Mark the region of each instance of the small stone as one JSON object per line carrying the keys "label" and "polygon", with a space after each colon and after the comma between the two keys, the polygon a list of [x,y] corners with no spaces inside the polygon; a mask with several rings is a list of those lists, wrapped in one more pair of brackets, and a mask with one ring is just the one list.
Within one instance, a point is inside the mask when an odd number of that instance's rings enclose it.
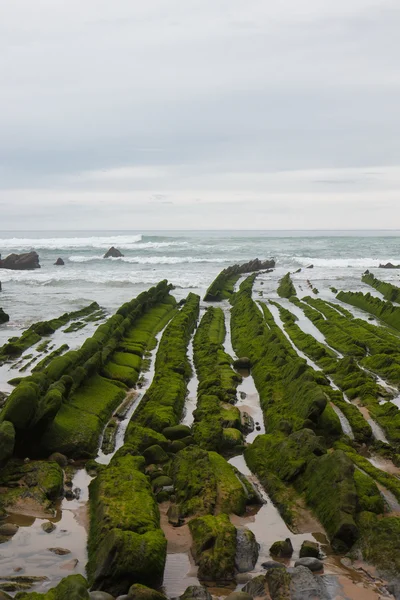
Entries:
{"label": "small stone", "polygon": [[75,497],[75,498],[79,500],[81,492],[81,489],[77,487],[73,490]]}
{"label": "small stone", "polygon": [[245,392],[241,391],[240,393],[240,397],[242,400],[246,399],[247,396]]}
{"label": "small stone", "polygon": [[17,532],[19,528],[18,526],[12,523],[5,523],[1,525],[0,526],[0,535],[3,536],[10,537],[14,536]]}
{"label": "small stone", "polygon": [[276,561],[266,561],[261,564],[261,567],[267,570],[272,569],[281,568],[284,566],[283,564]]}
{"label": "small stone", "polygon": [[61,555],[59,556],[70,554],[71,552],[70,550],[58,547],[54,547],[56,548],[49,548],[47,549],[57,555]]}
{"label": "small stone", "polygon": [[77,565],[78,565],[79,561],[78,559],[72,559],[72,560],[62,563],[62,565],[60,565],[60,569],[71,571],[73,571]]}
{"label": "small stone", "polygon": [[25,465],[26,464],[30,462],[30,458],[26,457],[24,460]]}
{"label": "small stone", "polygon": [[75,495],[73,491],[71,490],[66,490],[65,493],[65,497],[67,500],[71,500],[75,499]]}
{"label": "small stone", "polygon": [[304,557],[299,559],[295,562],[295,567],[299,566],[303,566],[308,568],[309,569],[313,572],[317,572],[323,570],[323,562],[320,560],[316,558],[308,557]]}
{"label": "small stone", "polygon": [[56,525],[53,523],[49,521],[48,522],[42,523],[42,525],[41,526],[44,532],[49,533],[53,532],[56,528]]}
{"label": "small stone", "polygon": [[94,591],[89,593],[89,598],[92,600],[114,600],[113,596],[105,592],[101,591]]}

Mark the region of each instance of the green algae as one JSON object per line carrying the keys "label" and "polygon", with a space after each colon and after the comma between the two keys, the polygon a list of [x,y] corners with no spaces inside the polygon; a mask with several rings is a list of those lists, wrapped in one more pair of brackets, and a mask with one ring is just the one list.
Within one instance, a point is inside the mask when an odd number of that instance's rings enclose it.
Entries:
{"label": "green algae", "polygon": [[371,273],[367,270],[362,277],[362,281],[367,284],[379,291],[384,297],[387,301],[400,303],[400,288],[388,282],[385,282],[378,279]]}
{"label": "green algae", "polygon": [[288,273],[279,281],[279,285],[277,291],[279,296],[285,298],[290,298],[291,296],[295,296],[298,294],[297,293],[290,276],[290,273]]}
{"label": "green algae", "polygon": [[217,516],[208,515],[191,520],[189,525],[193,541],[192,551],[195,561],[198,566],[198,576],[200,580],[209,581],[213,581],[221,583],[228,583],[234,580],[235,572],[236,536],[236,529],[230,522],[229,517],[224,514]]}
{"label": "green algae", "polygon": [[20,592],[15,595],[16,600],[89,600],[88,584],[85,578],[81,575],[77,574],[78,575],[71,575],[61,580],[61,581],[56,587],[49,590],[46,594],[42,594],[35,592],[25,593],[27,592]]}
{"label": "green algae", "polygon": [[209,287],[204,297],[204,300],[212,302],[220,301],[231,298],[233,294],[235,285],[242,274],[258,271],[265,269],[268,270],[275,267],[275,260],[260,261],[259,259],[255,259],[244,264],[239,265],[237,264],[223,269]]}

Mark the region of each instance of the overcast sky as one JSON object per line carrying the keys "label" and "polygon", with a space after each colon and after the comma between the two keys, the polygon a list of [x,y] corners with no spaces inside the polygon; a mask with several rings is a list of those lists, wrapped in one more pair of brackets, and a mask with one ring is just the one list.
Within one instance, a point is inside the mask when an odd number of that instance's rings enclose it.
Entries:
{"label": "overcast sky", "polygon": [[0,229],[172,229],[399,228],[400,219],[400,0],[76,0],[0,0]]}

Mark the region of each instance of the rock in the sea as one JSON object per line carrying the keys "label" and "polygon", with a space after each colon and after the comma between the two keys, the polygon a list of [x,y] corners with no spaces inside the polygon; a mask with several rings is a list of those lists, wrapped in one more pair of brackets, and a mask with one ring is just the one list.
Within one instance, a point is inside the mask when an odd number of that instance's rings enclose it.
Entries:
{"label": "rock in the sea", "polygon": [[12,523],[5,523],[1,525],[0,526],[0,536],[11,537],[15,535],[18,531],[19,529],[18,525],[16,525]]}
{"label": "rock in the sea", "polygon": [[323,570],[323,562],[320,560],[316,558],[310,557],[302,557],[304,558],[299,558],[295,563],[295,567],[300,566],[306,567],[311,570],[311,571],[316,572]]}
{"label": "rock in the sea", "polygon": [[68,549],[57,547],[53,547],[55,548],[48,548],[49,551],[57,555],[61,556],[66,555],[71,553],[72,552]]}
{"label": "rock in the sea", "polygon": [[103,258],[108,258],[110,257],[117,258],[125,256],[116,248],[112,246],[105,254]]}
{"label": "rock in the sea", "polygon": [[49,533],[53,532],[56,528],[56,525],[53,523],[49,521],[48,522],[42,523],[42,525],[41,526],[44,532]]}
{"label": "rock in the sea", "polygon": [[0,258],[0,268],[15,270],[29,270],[33,269],[40,268],[39,259],[38,254],[34,251],[30,252],[21,254],[11,254],[2,260]]}
{"label": "rock in the sea", "polygon": [[332,597],[328,593],[324,584],[322,577],[314,576],[311,571],[303,566],[299,566],[291,570],[291,576],[290,591],[291,595],[290,596],[291,600],[315,600],[316,598],[319,600],[328,600]]}
{"label": "rock in the sea", "polygon": [[247,572],[253,570],[258,559],[259,550],[259,546],[253,533],[253,532],[247,529],[237,529],[236,534],[236,547],[235,564],[236,570],[240,573]]}
{"label": "rock in the sea", "polygon": [[287,538],[283,541],[278,541],[273,544],[270,548],[270,554],[279,558],[290,558],[293,553],[293,547],[290,538]]}
{"label": "rock in the sea", "polygon": [[250,370],[251,368],[251,362],[250,358],[246,357],[240,357],[233,362],[233,366],[237,369],[243,369]]}
{"label": "rock in the sea", "polygon": [[314,265],[312,264],[309,265],[305,268],[309,269],[313,269],[314,267]]}
{"label": "rock in the sea", "polygon": [[260,575],[255,577],[245,584],[243,588],[242,587],[242,592],[245,592],[254,598],[257,597],[263,597],[267,595],[266,588],[266,575]]}
{"label": "rock in the sea", "polygon": [[65,264],[64,260],[63,259],[59,257],[54,264],[54,265],[59,266],[64,266]]}
{"label": "rock in the sea", "polygon": [[91,591],[93,592],[89,592],[89,596],[90,600],[114,600],[114,597],[106,592],[100,591]]}
{"label": "rock in the sea", "polygon": [[399,269],[400,267],[400,265],[395,265],[390,262],[389,262],[385,264],[379,264],[379,268],[386,269]]}
{"label": "rock in the sea", "polygon": [[165,595],[159,592],[154,589],[147,587],[141,584],[133,584],[130,588],[128,592],[128,596],[129,600],[167,600]]}
{"label": "rock in the sea", "polygon": [[319,558],[320,556],[320,552],[318,543],[311,541],[307,540],[302,543],[302,545],[299,554],[300,558],[307,557]]}
{"label": "rock in the sea", "polygon": [[182,600],[212,600],[212,597],[206,587],[198,585],[193,586],[189,586],[185,591],[179,598]]}
{"label": "rock in the sea", "polygon": [[1,307],[0,309],[0,324],[3,324],[9,321],[9,316]]}

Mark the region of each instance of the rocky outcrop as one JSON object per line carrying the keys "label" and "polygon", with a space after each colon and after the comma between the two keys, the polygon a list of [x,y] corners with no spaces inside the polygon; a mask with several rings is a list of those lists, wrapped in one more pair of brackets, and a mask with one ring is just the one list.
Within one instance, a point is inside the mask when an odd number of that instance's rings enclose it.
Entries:
{"label": "rocky outcrop", "polygon": [[251,273],[259,271],[264,271],[268,272],[275,267],[275,263],[274,259],[261,261],[257,258],[240,265],[238,264],[228,267],[220,272],[208,289],[204,298],[205,301],[220,301],[224,299],[229,299],[233,292],[234,285],[242,274]]}
{"label": "rocky outcrop", "polygon": [[0,257],[0,268],[14,270],[30,270],[40,268],[39,260],[39,256],[36,251],[32,251],[28,253],[18,254],[11,254],[2,260]]}
{"label": "rocky outcrop", "polygon": [[379,264],[379,268],[384,269],[399,269],[400,267],[400,265],[394,265],[390,262],[389,262],[385,264]]}
{"label": "rocky outcrop", "polygon": [[1,307],[0,310],[0,324],[1,324],[5,323],[9,321],[9,315],[6,313],[4,311]]}
{"label": "rocky outcrop", "polygon": [[103,257],[104,258],[111,258],[109,257],[117,258],[125,256],[121,253],[121,251],[116,248],[112,246],[105,254]]}
{"label": "rocky outcrop", "polygon": [[3,465],[12,455],[14,449],[15,439],[15,431],[14,427],[12,423],[8,421],[3,421],[0,425],[0,465]]}
{"label": "rocky outcrop", "polygon": [[64,260],[60,257],[59,257],[54,264],[54,265],[59,266],[64,266],[65,264]]}

